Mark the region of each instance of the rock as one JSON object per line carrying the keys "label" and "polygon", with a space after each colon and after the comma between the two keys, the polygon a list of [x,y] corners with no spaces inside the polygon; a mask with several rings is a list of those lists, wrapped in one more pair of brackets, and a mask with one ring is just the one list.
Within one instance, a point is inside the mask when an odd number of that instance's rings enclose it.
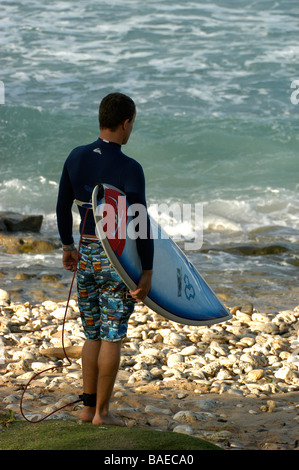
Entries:
{"label": "rock", "polygon": [[154,343],[162,343],[163,341],[163,336],[159,333],[158,333],[154,335],[153,340]]}
{"label": "rock", "polygon": [[216,354],[220,356],[226,356],[227,352],[225,348],[220,344],[217,341],[213,340],[210,344],[210,350],[212,354]]}
{"label": "rock", "polygon": [[290,310],[286,310],[279,313],[274,317],[273,321],[283,321],[283,322],[292,324],[297,321],[298,316],[299,318],[298,312],[295,308],[294,311]]}
{"label": "rock", "polygon": [[255,337],[251,336],[245,336],[239,340],[239,344],[245,347],[250,347],[254,345],[256,341]]}
{"label": "rock", "polygon": [[60,280],[60,276],[55,274],[42,274],[40,278],[42,282],[52,282],[50,283],[56,282]]}
{"label": "rock", "polygon": [[256,354],[252,353],[246,353],[240,356],[240,361],[251,364],[256,367],[261,367],[259,366],[265,367],[268,365],[268,361],[266,356],[264,354],[260,353]]}
{"label": "rock", "polygon": [[151,348],[146,348],[141,351],[143,356],[148,356],[156,358],[163,358],[164,356],[163,352],[159,349],[153,347]]}
{"label": "rock", "polygon": [[42,305],[46,310],[50,312],[56,310],[58,307],[57,303],[52,301],[53,300],[47,300],[42,303]]}
{"label": "rock", "polygon": [[33,423],[35,422],[35,423],[41,420],[46,416],[39,413],[34,413],[32,414],[25,415],[27,416],[25,417]]}
{"label": "rock", "polygon": [[74,380],[79,381],[82,377],[82,371],[80,370],[76,370],[78,371],[68,372],[68,377],[71,378],[76,379]]}
{"label": "rock", "polygon": [[174,353],[176,354],[171,354],[168,358],[167,362],[167,366],[171,368],[172,367],[179,363],[180,363],[184,362],[185,359],[183,355],[182,354],[178,354]]}
{"label": "rock", "polygon": [[233,315],[233,316],[239,311],[241,311],[241,306],[235,306],[231,308],[230,311],[231,315]]}
{"label": "rock", "polygon": [[227,370],[220,370],[217,375],[216,378],[216,379],[221,380],[228,380],[232,379],[232,374]]}
{"label": "rock", "polygon": [[202,367],[201,370],[205,375],[214,377],[219,371],[221,367],[221,363],[218,361],[214,361]]}
{"label": "rock", "polygon": [[12,212],[0,212],[0,219],[2,222],[0,229],[4,225],[7,231],[12,232],[29,232],[27,231],[34,232],[39,232],[42,224],[43,219],[43,215],[23,215],[18,213]]}
{"label": "rock", "polygon": [[18,395],[14,394],[11,394],[3,398],[3,403],[10,404],[16,403],[20,401],[20,397]]}
{"label": "rock", "polygon": [[72,309],[68,308],[67,313],[65,307],[60,307],[51,312],[51,315],[55,318],[59,320],[63,320],[65,316],[68,317],[71,315],[72,311]]}
{"label": "rock", "polygon": [[253,314],[253,305],[250,303],[246,303],[248,304],[244,304],[241,308],[241,312],[245,314],[248,314],[249,316]]}
{"label": "rock", "polygon": [[210,399],[200,399],[202,400],[197,400],[196,403],[199,408],[204,411],[208,411],[216,407],[217,405],[217,404],[216,400]]}
{"label": "rock", "polygon": [[[65,358],[65,354],[63,348],[61,347],[54,347],[50,348],[47,348],[39,350],[41,354],[49,358],[54,358],[61,359]],[[81,358],[82,352],[82,346],[70,346],[65,348],[68,357],[71,358],[76,359]]]}
{"label": "rock", "polygon": [[35,356],[32,352],[24,350],[20,350],[22,351],[15,351],[12,358],[14,362],[15,361],[19,361],[23,359],[24,360],[30,361],[34,361],[35,357]]}
{"label": "rock", "polygon": [[184,344],[184,339],[185,339],[182,334],[176,333],[171,333],[169,337],[169,344],[171,344],[175,346],[180,346]]}
{"label": "rock", "polygon": [[25,273],[17,273],[15,277],[16,280],[26,280],[30,279],[35,276]]}
{"label": "rock", "polygon": [[272,245],[259,246],[245,245],[240,245],[229,248],[226,248],[228,252],[241,254],[245,256],[259,256],[272,254],[283,253],[288,251],[288,248],[282,245],[276,244]]}
{"label": "rock", "polygon": [[7,230],[7,226],[6,226],[4,221],[1,217],[0,215],[0,231],[5,231]]}
{"label": "rock", "polygon": [[250,371],[249,371],[247,375],[248,379],[256,381],[260,379],[264,376],[264,370],[262,369],[254,369]]}
{"label": "rock", "polygon": [[[62,347],[62,331],[58,331],[51,335],[50,341],[54,346],[55,347]],[[70,339],[68,338],[66,332],[63,337],[63,339],[64,347],[68,347],[72,345],[72,343]]]}
{"label": "rock", "polygon": [[150,414],[158,414],[167,415],[171,415],[172,413],[170,409],[161,408],[150,405],[147,405],[145,408],[145,413]]}
{"label": "rock", "polygon": [[27,253],[46,253],[54,250],[58,248],[57,242],[29,237],[9,236],[0,232],[0,246],[2,246],[6,253],[10,254]]}
{"label": "rock", "polygon": [[273,412],[275,410],[276,406],[276,405],[275,401],[271,400],[268,400],[266,405],[262,405],[260,408],[262,412]]}
{"label": "rock", "polygon": [[192,427],[188,425],[177,425],[173,430],[173,432],[181,433],[183,434],[192,435],[194,433]]}
{"label": "rock", "polygon": [[131,375],[129,381],[128,381],[130,384],[135,382],[136,381],[150,381],[152,378],[152,376],[148,371],[144,370],[138,370],[132,374]]}
{"label": "rock", "polygon": [[77,400],[78,400],[78,396],[73,394],[68,394],[55,403],[55,407],[58,408],[62,407]]}
{"label": "rock", "polygon": [[195,423],[197,420],[196,414],[191,411],[181,411],[177,413],[173,416],[173,418],[174,420],[179,422],[188,423]]}
{"label": "rock", "polygon": [[2,289],[0,289],[0,305],[5,305],[10,303],[10,294],[6,291]]}
{"label": "rock", "polygon": [[298,348],[290,354],[287,358],[287,363],[291,363],[298,368],[298,372],[299,370],[299,348]]}
{"label": "rock", "polygon": [[19,404],[15,403],[9,403],[5,408],[6,410],[11,411],[15,414],[19,413],[20,409],[20,408]]}
{"label": "rock", "polygon": [[291,380],[294,376],[294,372],[291,370],[292,369],[286,366],[281,367],[283,368],[277,369],[279,370],[275,372],[274,376],[277,378],[284,380]]}
{"label": "rock", "polygon": [[180,353],[181,355],[186,356],[196,355],[198,352],[198,350],[196,346],[189,346],[184,348],[180,351]]}
{"label": "rock", "polygon": [[32,362],[31,367],[32,370],[36,372],[42,371],[48,369],[50,366],[47,364],[43,362],[37,361],[39,362]]}
{"label": "rock", "polygon": [[271,322],[252,321],[250,324],[250,330],[254,332],[264,333],[269,334],[274,334],[279,331],[279,329],[277,325],[275,323]]}

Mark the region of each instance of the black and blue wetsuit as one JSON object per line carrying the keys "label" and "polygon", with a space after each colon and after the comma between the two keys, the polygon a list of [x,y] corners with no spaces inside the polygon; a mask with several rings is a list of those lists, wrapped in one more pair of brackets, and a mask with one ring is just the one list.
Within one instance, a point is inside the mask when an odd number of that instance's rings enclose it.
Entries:
{"label": "black and blue wetsuit", "polygon": [[[61,240],[64,245],[69,245],[73,243],[72,227],[73,223],[71,209],[75,199],[86,202],[90,202],[93,189],[98,183],[105,183],[114,186],[125,193],[130,204],[141,204],[146,207],[144,174],[141,165],[136,161],[123,153],[119,144],[112,142],[108,142],[100,138],[91,144],[75,148],[70,154],[65,162],[60,182],[56,211],[58,228]],[[153,262],[153,241],[150,235],[150,228],[148,219],[147,238],[137,238],[137,249],[141,260],[142,268],[151,271]],[[95,224],[92,211],[89,211],[84,228],[84,235],[95,235]],[[82,222],[86,212],[86,208],[78,206],[81,219],[80,231],[82,228]]]}

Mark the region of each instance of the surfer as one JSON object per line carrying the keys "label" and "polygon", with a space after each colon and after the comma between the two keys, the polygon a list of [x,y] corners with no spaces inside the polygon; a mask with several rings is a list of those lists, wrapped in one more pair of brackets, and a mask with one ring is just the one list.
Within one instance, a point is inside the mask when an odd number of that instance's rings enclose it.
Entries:
{"label": "surfer", "polygon": [[75,199],[79,201],[90,201],[93,188],[100,182],[115,186],[125,193],[130,204],[141,204],[146,208],[144,173],[140,163],[122,153],[121,146],[127,143],[133,128],[136,115],[136,106],[131,98],[120,93],[111,93],[102,100],[99,109],[100,136],[95,142],[75,148],[65,161],[60,182],[56,209],[58,230],[63,246],[63,265],[66,270],[76,271],[77,281],[78,305],[86,339],[82,350],[83,398],[84,407],[80,415],[80,419],[97,424],[123,424],[109,412],[109,405],[120,361],[121,341],[126,335],[129,318],[134,309],[134,302],[143,300],[151,289],[153,258],[153,241],[150,235],[149,217],[146,218],[146,237],[136,239],[138,253],[142,264],[142,274],[135,291],[129,291],[110,263],[100,242],[95,235],[95,224],[92,211],[78,205],[81,218],[80,231],[82,236],[79,255],[74,244],[73,232],[72,206]]}

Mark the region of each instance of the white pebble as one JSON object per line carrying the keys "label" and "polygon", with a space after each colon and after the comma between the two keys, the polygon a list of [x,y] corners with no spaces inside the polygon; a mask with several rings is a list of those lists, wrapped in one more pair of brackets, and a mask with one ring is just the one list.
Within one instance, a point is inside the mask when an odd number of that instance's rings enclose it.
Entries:
{"label": "white pebble", "polygon": [[3,398],[3,403],[11,404],[14,403],[18,402],[20,399],[20,397],[14,394],[10,394],[12,395],[9,395]]}
{"label": "white pebble", "polygon": [[181,355],[185,356],[189,356],[194,355],[198,353],[198,350],[196,346],[190,346],[183,348],[180,352]]}
{"label": "white pebble", "polygon": [[184,362],[185,359],[184,356],[180,354],[174,353],[169,356],[167,362],[167,366],[170,367],[170,368],[179,363]]}
{"label": "white pebble", "polygon": [[145,413],[150,414],[158,414],[167,415],[171,415],[172,413],[170,409],[165,409],[157,407],[151,405],[147,405],[145,408]]}
{"label": "white pebble", "polygon": [[281,368],[276,372],[274,373],[275,377],[284,380],[288,380],[293,378],[294,374],[292,370],[289,367],[285,366]]}
{"label": "white pebble", "polygon": [[174,420],[177,421],[187,423],[193,423],[197,421],[196,414],[191,411],[178,411],[173,417]]}
{"label": "white pebble", "polygon": [[173,432],[180,433],[184,434],[191,435],[193,434],[193,430],[191,426],[187,425],[177,425],[173,430]]}

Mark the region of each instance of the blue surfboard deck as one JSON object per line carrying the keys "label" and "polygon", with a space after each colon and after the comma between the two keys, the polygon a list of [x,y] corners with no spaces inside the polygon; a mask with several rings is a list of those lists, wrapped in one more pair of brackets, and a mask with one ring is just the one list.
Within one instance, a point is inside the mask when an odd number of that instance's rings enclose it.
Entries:
{"label": "blue surfboard deck", "polygon": [[[152,288],[148,295],[142,302],[152,310],[170,320],[180,323],[192,325],[210,325],[229,320],[231,315],[206,282],[178,246],[166,233],[156,221],[150,217],[151,227],[154,234],[154,257],[152,283]],[[129,289],[135,290],[142,272],[141,264],[136,245],[136,240],[128,236],[128,229],[132,218],[127,212],[129,206],[124,193],[112,186],[104,184],[99,184],[94,188],[92,196],[92,204],[96,228],[96,232],[111,263]],[[114,213],[109,220],[107,209],[111,210],[113,206]]]}

